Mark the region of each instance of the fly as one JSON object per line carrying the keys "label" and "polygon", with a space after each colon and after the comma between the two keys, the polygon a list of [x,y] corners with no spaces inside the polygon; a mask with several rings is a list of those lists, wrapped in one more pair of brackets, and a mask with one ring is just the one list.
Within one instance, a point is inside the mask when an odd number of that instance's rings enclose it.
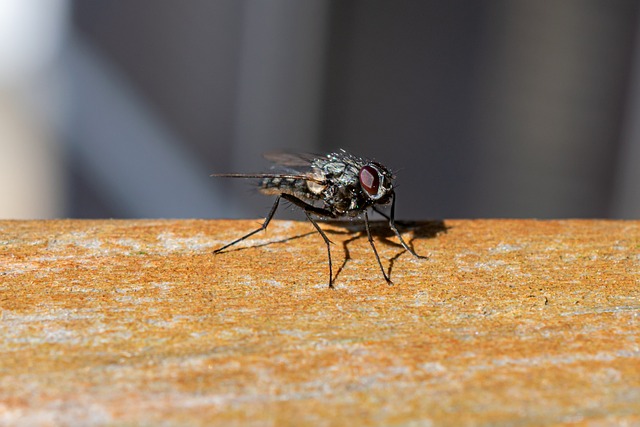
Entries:
{"label": "fly", "polygon": [[[370,208],[387,219],[389,227],[397,237],[404,248],[416,258],[427,258],[418,254],[406,243],[396,227],[394,216],[395,208],[394,176],[389,169],[377,162],[355,156],[343,150],[323,156],[282,152],[264,154],[265,158],[281,168],[282,172],[272,173],[243,174],[239,173],[210,175],[216,177],[249,178],[259,179],[259,190],[264,194],[277,196],[273,205],[262,225],[255,230],[215,250],[215,255],[267,228],[277,209],[282,198],[303,210],[307,218],[322,237],[327,247],[329,270],[329,287],[333,289],[333,276],[330,241],[314,218],[362,217],[369,242],[371,246],[385,281],[391,286],[392,282],[383,267],[371,234],[367,210]],[[379,210],[377,206],[382,206],[392,204],[389,215]]]}

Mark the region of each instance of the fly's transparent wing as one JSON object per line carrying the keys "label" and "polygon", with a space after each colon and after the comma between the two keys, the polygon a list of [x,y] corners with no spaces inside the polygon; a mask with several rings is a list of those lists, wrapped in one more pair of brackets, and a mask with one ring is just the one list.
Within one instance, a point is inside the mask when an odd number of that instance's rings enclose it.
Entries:
{"label": "fly's transparent wing", "polygon": [[325,157],[308,153],[297,153],[280,151],[282,152],[272,152],[264,154],[264,158],[274,163],[274,172],[260,173],[247,173],[249,174],[237,173],[213,174],[209,176],[216,177],[246,178],[263,179],[289,179],[309,181],[323,185],[325,182],[324,178],[313,173],[312,166],[312,162],[319,158]]}
{"label": "fly's transparent wing", "polygon": [[283,151],[276,151],[263,154],[264,158],[277,165],[292,168],[303,168],[310,169],[313,161],[317,159],[324,158],[324,156],[310,153],[299,153]]}
{"label": "fly's transparent wing", "polygon": [[273,163],[272,169],[278,177],[301,179],[307,181],[323,185],[327,183],[323,175],[319,174],[317,169],[313,164],[319,160],[326,159],[326,157],[321,155],[310,153],[282,151],[264,153],[263,157]]}
{"label": "fly's transparent wing", "polygon": [[314,176],[310,174],[280,173],[258,173],[254,174],[232,173],[223,173],[219,174],[212,174],[208,176],[213,177],[241,178],[252,179],[261,179],[270,178],[287,179],[302,180],[314,182],[320,184],[324,184],[326,180]]}

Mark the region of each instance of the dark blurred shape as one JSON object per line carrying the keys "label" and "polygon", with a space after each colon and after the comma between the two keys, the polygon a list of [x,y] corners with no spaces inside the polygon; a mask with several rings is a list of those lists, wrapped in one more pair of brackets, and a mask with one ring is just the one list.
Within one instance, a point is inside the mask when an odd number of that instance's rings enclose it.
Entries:
{"label": "dark blurred shape", "polygon": [[[119,0],[106,2],[74,1],[75,36],[104,60],[127,82],[121,99],[141,99],[141,121],[132,120],[132,128],[160,122],[167,142],[149,146],[143,152],[166,151],[165,159],[185,155],[170,172],[195,195],[175,196],[167,185],[149,192],[159,200],[153,209],[134,208],[137,192],[108,190],[118,182],[89,176],[93,170],[83,166],[92,156],[90,149],[79,149],[80,140],[72,145],[74,167],[72,216],[208,216],[261,216],[270,201],[245,194],[227,183],[210,180],[187,185],[208,172],[255,172],[261,152],[279,148],[325,152],[341,147],[398,169],[398,216],[402,218],[491,217],[629,217],[640,212],[640,194],[634,194],[626,170],[634,167],[625,154],[640,155],[638,136],[629,131],[640,118],[636,92],[628,90],[638,77],[631,68],[640,51],[635,43],[638,26],[638,1],[414,1],[392,2],[376,0],[340,1],[253,0],[195,1]],[[140,175],[158,173],[152,152],[134,172]],[[162,212],[163,202],[175,209]],[[193,200],[208,199],[196,208]],[[124,166],[113,164],[114,173]],[[166,147],[178,144],[178,152]]]}

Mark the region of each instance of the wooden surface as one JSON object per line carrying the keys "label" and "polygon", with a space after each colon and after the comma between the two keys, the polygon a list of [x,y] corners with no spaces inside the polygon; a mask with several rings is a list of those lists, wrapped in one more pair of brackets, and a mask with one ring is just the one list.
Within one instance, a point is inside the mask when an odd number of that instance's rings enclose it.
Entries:
{"label": "wooden surface", "polygon": [[243,248],[212,256],[212,250],[258,226],[258,221],[65,220],[57,221],[0,221],[0,425],[118,424],[171,425],[326,425],[355,424],[390,425],[547,425],[551,424],[640,425],[640,221],[539,221],[519,220],[455,221],[414,223],[404,234],[419,253],[429,255],[429,260],[413,259],[378,222],[374,228],[376,245],[395,285],[385,284],[361,227],[322,224],[333,244],[335,289],[328,289],[326,247],[308,222],[274,221],[267,231],[242,244]]}

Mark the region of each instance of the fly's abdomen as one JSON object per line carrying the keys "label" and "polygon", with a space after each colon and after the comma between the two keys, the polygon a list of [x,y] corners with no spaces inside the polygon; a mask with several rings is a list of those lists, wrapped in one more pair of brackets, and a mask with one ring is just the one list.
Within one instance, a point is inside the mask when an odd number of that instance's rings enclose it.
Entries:
{"label": "fly's abdomen", "polygon": [[259,184],[259,191],[265,194],[272,195],[276,195],[284,193],[296,196],[296,197],[310,199],[318,199],[318,194],[315,192],[310,190],[309,181],[300,178],[278,177],[264,177]]}

